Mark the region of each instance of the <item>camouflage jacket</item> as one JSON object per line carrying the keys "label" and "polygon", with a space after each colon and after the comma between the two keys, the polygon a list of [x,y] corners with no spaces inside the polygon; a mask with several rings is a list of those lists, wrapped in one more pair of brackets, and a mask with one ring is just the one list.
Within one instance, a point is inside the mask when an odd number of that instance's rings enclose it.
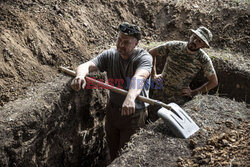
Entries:
{"label": "camouflage jacket", "polygon": [[177,95],[181,92],[178,91],[183,88],[188,87],[191,82],[200,70],[203,70],[205,77],[212,76],[210,75],[215,74],[215,71],[211,60],[207,54],[201,49],[197,52],[197,54],[192,55],[188,54],[186,47],[187,46],[187,42],[179,41],[170,41],[158,47],[158,50],[159,56],[165,56],[166,58],[166,62],[164,68],[162,72],[163,82],[163,89],[167,96]]}

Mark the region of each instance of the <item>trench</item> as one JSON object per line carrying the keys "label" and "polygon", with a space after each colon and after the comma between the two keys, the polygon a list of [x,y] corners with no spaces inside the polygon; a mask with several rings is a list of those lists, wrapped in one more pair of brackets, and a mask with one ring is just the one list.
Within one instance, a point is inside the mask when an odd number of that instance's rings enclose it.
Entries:
{"label": "trench", "polygon": [[[71,78],[61,75],[56,78],[50,83],[43,84],[38,87],[28,91],[28,97],[18,99],[14,102],[10,102],[1,108],[0,117],[0,167],[27,167],[54,166],[52,167],[104,166],[108,166],[108,155],[104,129],[105,106],[108,96],[108,91],[99,89],[97,90],[88,90],[77,92],[72,91],[69,85]],[[217,14],[212,13],[217,10],[211,10],[208,14],[208,20],[204,19],[206,14],[197,12],[184,7],[183,10],[177,6],[167,3],[163,6],[156,7],[143,2],[137,1],[129,3],[129,7],[122,10],[128,4],[120,3],[114,3],[115,7],[110,2],[111,10],[104,9],[95,3],[84,1],[85,6],[93,10],[88,10],[83,6],[86,11],[91,17],[86,17],[82,20],[96,20],[96,11],[112,13],[113,12],[121,14],[122,18],[118,20],[116,14],[106,18],[106,14],[105,16],[92,23],[99,26],[96,22],[100,22],[100,28],[104,25],[110,27],[109,21],[113,20],[117,23],[122,20],[128,19],[131,10],[136,20],[142,21],[148,25],[144,28],[151,30],[144,32],[146,36],[160,35],[162,40],[187,36],[187,29],[208,22],[210,26],[215,34],[214,46],[222,47],[226,46],[233,47],[237,46],[238,50],[243,48],[247,49],[247,38],[244,38],[238,42],[232,43],[227,38],[237,38],[239,34],[247,33],[246,29],[242,27],[247,24],[247,14],[244,9],[239,11],[234,8],[229,10],[222,6],[216,7],[224,9]],[[236,68],[231,64],[219,59],[212,59],[219,79],[219,86],[208,93],[246,102],[250,104],[250,73]],[[59,41],[64,40],[72,45],[72,41],[67,40],[62,30],[67,30],[66,26],[62,26],[56,22],[61,19],[60,11],[54,12],[46,11],[47,15],[33,13],[35,17],[41,16],[45,19],[38,19],[43,30],[47,29],[50,35],[51,26],[59,30],[51,33]],[[94,50],[96,50],[96,43],[93,43],[93,38],[98,38],[103,39],[114,33],[114,30],[107,32],[103,29],[100,35],[99,33],[93,35],[94,31],[86,31],[88,38],[74,38],[84,45],[88,42],[94,45]],[[19,23],[26,22],[26,17],[22,17],[20,22],[18,17],[13,17],[16,19],[6,19],[9,13],[13,16],[18,16],[18,12],[13,14],[5,9],[1,21],[8,26],[4,29],[8,30],[9,26],[14,29],[18,20],[17,29],[19,33]],[[78,47],[72,46],[63,49],[68,57],[68,52],[80,57],[79,51]],[[191,88],[195,88],[206,81],[200,73],[191,85]],[[31,50],[38,49],[39,53],[42,48],[42,54],[49,51],[43,48],[44,46],[33,48],[36,38],[33,42],[32,31],[31,34],[32,39],[28,38],[32,44]],[[70,12],[64,11],[65,14],[75,15],[73,9],[76,7],[82,7],[81,3],[77,3]],[[41,8],[45,5],[57,10],[58,6],[64,8],[62,3],[57,6],[42,4]],[[153,121],[159,117],[155,114],[151,114],[149,119]],[[54,53],[50,52],[52,57],[48,64],[54,64]],[[219,33],[226,28],[230,30],[222,36]],[[81,20],[74,23],[86,26],[87,24]],[[141,7],[136,10],[132,7],[139,3]],[[22,6],[38,6],[34,4],[22,4]],[[162,69],[164,61],[160,61],[159,69]],[[53,22],[49,27],[42,23]],[[151,107],[152,113],[156,113],[156,109]],[[223,20],[228,20],[230,18],[231,22],[220,22]],[[98,44],[103,44],[103,40],[98,40]],[[80,47],[80,50],[86,51],[85,47]],[[4,2],[2,6],[10,7]],[[151,10],[159,12],[151,14]],[[57,53],[61,55],[61,49],[59,49]],[[59,56],[63,63],[64,58]],[[195,18],[193,23],[190,18]],[[46,61],[47,59],[47,54],[44,55]],[[40,12],[35,8],[29,8]],[[234,17],[230,17],[232,13],[234,13]],[[62,48],[59,45],[54,48]],[[67,58],[65,61],[72,60]],[[40,63],[37,69],[40,69]],[[15,2],[17,6],[20,4]],[[9,101],[7,96],[6,101]]]}
{"label": "trench", "polygon": [[[108,97],[108,91],[100,89],[88,90],[77,92],[72,91],[69,85],[71,81],[71,77],[61,75],[52,82],[40,87],[27,98],[6,105],[0,115],[2,119],[0,123],[1,127],[6,127],[1,129],[0,144],[1,142],[0,166],[58,166],[62,167],[73,166],[108,166],[108,151],[105,139],[104,122],[105,112],[105,107]],[[250,83],[250,73],[248,72],[239,70],[235,68],[231,64],[214,57],[213,61],[219,80],[219,86],[209,93],[245,102],[250,103],[249,91]],[[206,81],[202,74],[198,74],[197,78],[192,82],[191,87],[196,87]],[[152,122],[158,118],[156,114],[151,114],[149,118]],[[104,78],[103,73],[96,78]],[[151,107],[149,110],[157,110]],[[157,113],[153,111],[149,113]]]}
{"label": "trench", "polygon": [[[232,64],[228,62],[218,58],[212,58],[213,63],[217,74],[218,78],[219,85],[215,88],[210,91],[209,94],[217,96],[230,98],[236,100],[234,101],[245,102],[248,106],[250,102],[250,92],[248,88],[250,87],[250,73],[246,71],[242,70],[239,69]],[[195,88],[207,82],[207,79],[204,77],[202,72],[199,72],[193,81],[190,86],[191,88]],[[156,113],[158,113],[156,111],[160,108],[150,106],[149,109],[149,115],[148,120],[151,121],[155,121],[159,118]],[[162,69],[164,65],[164,63],[160,63],[159,67],[157,68]],[[107,164],[107,162],[98,164],[102,166]],[[166,62],[161,60],[160,60],[157,62]],[[155,90],[151,90],[151,96],[153,91]],[[150,97],[153,98],[157,98],[155,97]],[[160,97],[158,98],[162,98],[164,97]]]}
{"label": "trench", "polygon": [[[250,83],[250,72],[246,71],[243,70],[236,67],[231,63],[230,63],[218,58],[212,58],[213,63],[218,77],[218,86],[209,92],[209,94],[215,94],[221,97],[229,97],[227,98],[233,99],[240,102],[245,102],[250,105],[250,89],[249,91]],[[200,85],[206,81],[206,80],[203,76],[202,78],[203,73],[199,73],[192,84],[191,82],[191,87],[196,87]]]}
{"label": "trench", "polygon": [[[250,83],[250,72],[246,70],[241,69],[237,67],[230,62],[228,62],[225,60],[219,58],[213,57],[212,60],[218,79],[218,86],[215,88],[209,91],[209,94],[215,94],[221,97],[227,97],[231,99],[233,99],[240,102],[246,102],[248,105],[250,102],[250,89],[249,91]],[[207,82],[207,80],[202,72],[199,72],[195,78],[193,80],[190,85],[191,88],[196,88]],[[164,66],[165,59],[160,58],[156,60],[158,64],[159,63],[157,68],[157,72],[160,73]]]}

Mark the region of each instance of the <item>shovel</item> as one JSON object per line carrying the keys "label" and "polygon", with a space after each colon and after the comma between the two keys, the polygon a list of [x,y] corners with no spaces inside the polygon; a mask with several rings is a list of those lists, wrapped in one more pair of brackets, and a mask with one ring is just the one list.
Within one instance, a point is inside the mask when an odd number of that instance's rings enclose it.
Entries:
{"label": "shovel", "polygon": [[[144,96],[139,95],[136,99],[149,104],[154,105],[158,105],[162,107],[157,112],[159,117],[163,119],[165,123],[169,126],[173,134],[177,137],[183,138],[187,138],[189,137],[199,130],[199,128],[195,122],[188,115],[182,108],[175,103],[166,104],[160,101],[144,97]],[[97,84],[97,85],[110,90],[119,94],[126,96],[128,92],[124,90],[110,85],[96,80],[92,78],[88,77],[86,77],[86,81],[89,83],[93,83]],[[60,70],[64,72],[73,76],[77,76],[76,75],[75,71],[70,70],[64,67],[59,67]]]}

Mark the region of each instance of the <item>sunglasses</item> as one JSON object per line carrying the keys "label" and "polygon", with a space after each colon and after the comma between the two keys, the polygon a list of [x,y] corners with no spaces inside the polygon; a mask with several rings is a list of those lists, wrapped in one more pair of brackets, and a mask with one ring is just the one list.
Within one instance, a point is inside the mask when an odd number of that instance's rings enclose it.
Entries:
{"label": "sunglasses", "polygon": [[120,31],[129,35],[132,35],[140,33],[136,30],[134,29],[133,29],[127,25],[125,24],[126,25],[122,24],[124,25],[119,25],[119,29]]}

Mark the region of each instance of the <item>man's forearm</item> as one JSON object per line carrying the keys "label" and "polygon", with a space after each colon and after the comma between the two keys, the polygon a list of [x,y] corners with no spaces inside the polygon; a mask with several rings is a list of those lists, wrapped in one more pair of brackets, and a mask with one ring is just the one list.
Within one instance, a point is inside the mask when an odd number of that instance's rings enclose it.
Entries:
{"label": "man's forearm", "polygon": [[207,92],[218,85],[218,81],[217,76],[216,74],[213,74],[208,77],[208,82],[203,85],[200,87],[192,91],[191,90],[191,95],[194,96],[194,95],[203,93]]}
{"label": "man's forearm", "polygon": [[89,61],[87,62],[82,64],[77,67],[76,72],[76,76],[84,76],[84,77],[90,73],[88,72],[91,72],[97,70],[97,68],[93,62]]}
{"label": "man's forearm", "polygon": [[76,72],[76,76],[84,76],[84,77],[89,73],[89,69],[88,65],[84,63],[85,64],[81,64],[81,65],[77,67]]}
{"label": "man's forearm", "polygon": [[151,55],[153,59],[153,65],[151,75],[154,76],[157,74],[156,69],[156,56],[158,55],[158,51],[157,48],[154,48],[149,51],[149,52]]}
{"label": "man's forearm", "polygon": [[136,98],[141,92],[144,86],[144,84],[146,80],[149,77],[150,73],[146,70],[142,69],[138,69],[140,70],[137,70],[135,74],[131,80],[129,87],[129,89],[128,93],[126,97],[126,99],[130,99],[130,100],[134,101]]}
{"label": "man's forearm", "polygon": [[157,57],[153,56],[153,62],[152,75],[153,76],[157,75],[156,68],[156,58]]}
{"label": "man's forearm", "polygon": [[210,90],[211,89],[208,90],[208,86],[207,88],[208,83],[206,83],[200,87],[193,90],[192,89],[191,95],[194,96],[198,94],[200,94],[204,93]]}
{"label": "man's forearm", "polygon": [[[131,81],[129,90],[127,96],[127,98],[130,98],[131,100],[135,100],[136,98],[141,92],[144,85],[145,79],[142,77],[134,77]],[[140,84],[139,82],[140,80]]]}
{"label": "man's forearm", "polygon": [[211,82],[212,83],[208,82],[204,84],[200,87],[193,90],[192,89],[191,95],[194,96],[198,94],[201,94],[207,92],[217,86],[217,84],[214,84]]}

